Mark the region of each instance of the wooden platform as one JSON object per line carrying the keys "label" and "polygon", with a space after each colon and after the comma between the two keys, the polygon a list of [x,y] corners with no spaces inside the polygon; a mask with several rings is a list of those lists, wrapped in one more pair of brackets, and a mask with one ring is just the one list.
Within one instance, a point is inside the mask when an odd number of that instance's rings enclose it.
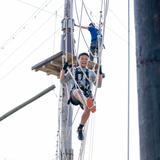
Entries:
{"label": "wooden platform", "polygon": [[[59,79],[59,75],[62,68],[62,58],[63,60],[66,56],[62,53],[64,52],[60,52],[40,62],[32,67],[32,70],[38,71],[42,71],[46,73],[48,74],[46,75],[52,75],[50,74],[57,76]],[[70,64],[74,63],[73,64],[77,65],[77,57],[72,55],[68,53],[67,56],[67,62]],[[89,62],[88,67],[88,68],[92,69],[96,64],[93,62]]]}

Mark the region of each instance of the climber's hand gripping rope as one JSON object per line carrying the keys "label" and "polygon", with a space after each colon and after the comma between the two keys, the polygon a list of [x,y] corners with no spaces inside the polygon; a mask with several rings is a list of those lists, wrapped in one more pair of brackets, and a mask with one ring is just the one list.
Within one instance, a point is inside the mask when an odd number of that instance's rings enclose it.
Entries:
{"label": "climber's hand gripping rope", "polygon": [[71,68],[73,66],[67,63],[69,62],[65,62],[63,66],[63,71],[64,69],[65,73],[67,72],[67,68]]}

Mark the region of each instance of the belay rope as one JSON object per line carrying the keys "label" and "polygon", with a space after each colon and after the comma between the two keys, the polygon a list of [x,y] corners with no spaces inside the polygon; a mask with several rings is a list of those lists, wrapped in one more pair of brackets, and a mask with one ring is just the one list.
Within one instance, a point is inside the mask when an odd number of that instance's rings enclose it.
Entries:
{"label": "belay rope", "polygon": [[[99,65],[97,71],[97,78],[95,91],[93,99],[97,98],[96,97],[96,96],[98,85],[99,69],[100,69],[101,59],[102,52],[104,40],[105,27],[107,12],[108,12],[108,8],[109,0],[107,0],[106,3],[104,1],[104,15],[103,26],[104,30],[103,28],[103,34],[102,34],[103,36],[101,42],[101,44],[99,40],[98,41],[98,57],[96,58],[99,58]],[[84,158],[84,153],[85,155],[84,150],[85,152],[86,137],[85,139],[82,143],[81,141],[81,146],[79,155],[79,159],[77,160],[83,160]],[[102,31],[100,27],[101,23],[102,16],[102,12],[103,0],[102,1],[100,16],[99,27],[100,31]],[[84,131],[85,137],[87,132],[88,126],[88,120],[86,126],[86,127]]]}

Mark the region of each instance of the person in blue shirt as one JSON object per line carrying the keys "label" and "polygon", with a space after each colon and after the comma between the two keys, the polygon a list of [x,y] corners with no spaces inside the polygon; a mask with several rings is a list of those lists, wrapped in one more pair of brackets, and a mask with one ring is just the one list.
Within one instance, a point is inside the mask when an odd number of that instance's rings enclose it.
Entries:
{"label": "person in blue shirt", "polygon": [[93,61],[95,56],[97,56],[97,63],[99,63],[98,52],[98,41],[100,45],[101,44],[102,38],[102,36],[99,30],[100,29],[97,29],[94,23],[90,23],[89,26],[85,27],[86,26],[80,26],[75,24],[75,26],[80,27],[83,29],[88,29],[88,32],[89,30],[91,36],[90,49],[89,54],[90,52],[90,61]]}

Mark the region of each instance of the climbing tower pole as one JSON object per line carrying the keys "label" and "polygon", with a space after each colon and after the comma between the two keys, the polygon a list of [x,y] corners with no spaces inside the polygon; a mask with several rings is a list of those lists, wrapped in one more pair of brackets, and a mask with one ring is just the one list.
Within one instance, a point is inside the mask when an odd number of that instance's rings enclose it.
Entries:
{"label": "climbing tower pole", "polygon": [[[71,107],[67,104],[68,100],[68,92],[66,92],[70,90],[70,84],[64,84],[66,83],[62,84],[62,98],[61,115],[60,122],[61,120],[60,127],[60,150],[59,154],[60,160],[73,160],[72,138],[72,113],[73,111]],[[62,21],[62,29],[63,33],[61,37],[61,50],[63,54],[63,60],[66,61],[69,54],[70,54],[71,57],[74,54],[73,49],[74,51],[73,42],[73,35],[74,21],[72,17],[73,17],[73,0],[65,0],[64,7],[64,17]]]}

